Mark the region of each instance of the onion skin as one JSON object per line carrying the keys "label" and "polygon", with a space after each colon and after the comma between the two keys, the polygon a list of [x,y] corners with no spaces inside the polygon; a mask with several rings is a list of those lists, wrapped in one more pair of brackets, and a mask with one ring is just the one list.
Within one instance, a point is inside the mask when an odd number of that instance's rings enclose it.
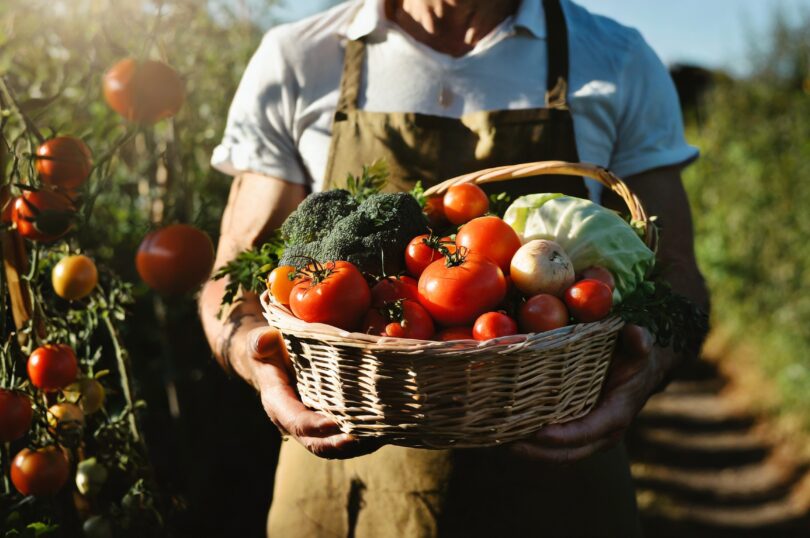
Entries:
{"label": "onion skin", "polygon": [[513,257],[510,266],[510,276],[516,288],[526,295],[531,296],[544,293],[560,297],[564,294],[565,290],[575,282],[575,274],[573,264],[568,256],[560,245],[553,241],[540,239],[529,241],[518,250]]}

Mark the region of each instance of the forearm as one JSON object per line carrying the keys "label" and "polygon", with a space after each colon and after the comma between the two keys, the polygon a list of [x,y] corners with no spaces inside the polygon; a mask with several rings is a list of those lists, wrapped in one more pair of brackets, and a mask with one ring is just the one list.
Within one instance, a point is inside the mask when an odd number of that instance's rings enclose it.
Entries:
{"label": "forearm", "polygon": [[223,369],[240,377],[252,385],[256,386],[254,365],[245,349],[248,344],[247,335],[252,329],[266,325],[258,299],[254,294],[243,294],[240,301],[232,305],[220,306],[227,281],[223,280],[208,282],[203,289],[199,299],[200,316],[205,334],[214,356]]}

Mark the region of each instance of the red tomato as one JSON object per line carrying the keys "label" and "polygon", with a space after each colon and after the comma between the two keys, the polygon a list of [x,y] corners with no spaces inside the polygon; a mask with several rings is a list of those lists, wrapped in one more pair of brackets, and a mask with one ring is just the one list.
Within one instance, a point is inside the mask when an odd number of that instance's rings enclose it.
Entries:
{"label": "red tomato", "polygon": [[509,271],[511,260],[515,253],[521,246],[520,238],[510,225],[497,216],[485,216],[471,220],[461,227],[456,237],[456,245],[460,247],[467,247],[471,252],[476,252],[485,256],[497,264],[506,275]]}
{"label": "red tomato", "polygon": [[314,276],[304,276],[293,288],[290,298],[290,307],[294,315],[303,320],[312,323],[325,323],[346,330],[352,330],[358,327],[371,306],[371,293],[369,287],[360,271],[351,263],[344,261],[325,263],[322,270],[316,270]]}
{"label": "red tomato", "polygon": [[456,225],[461,225],[477,217],[484,215],[489,209],[489,201],[486,194],[481,188],[474,184],[468,183],[451,186],[444,196],[443,203],[445,216],[452,223]]}
{"label": "red tomato", "polygon": [[494,308],[504,299],[506,292],[506,281],[500,268],[486,257],[471,252],[463,256],[453,255],[458,259],[462,259],[461,263],[453,262],[449,268],[445,259],[435,261],[424,270],[418,282],[419,301],[437,322],[446,326],[470,325],[479,315]]}
{"label": "red tomato", "polygon": [[433,262],[443,258],[438,248],[439,244],[442,244],[452,252],[455,251],[455,246],[452,240],[448,237],[442,237],[437,241],[428,234],[418,236],[411,240],[406,248],[405,257],[405,262],[409,273],[417,278],[421,275],[425,268]]}
{"label": "red tomato", "polygon": [[386,326],[389,322],[385,315],[384,315],[376,308],[371,308],[366,314],[361,325],[361,332],[366,334],[382,336],[386,334],[385,330]]}
{"label": "red tomato", "polygon": [[56,494],[66,483],[69,477],[69,462],[63,450],[57,446],[49,446],[33,450],[26,448],[20,451],[13,460],[11,467],[11,479],[16,489],[24,495],[49,496]]}
{"label": "red tomato", "polygon": [[0,442],[10,442],[20,438],[27,433],[31,425],[33,414],[32,403],[29,397],[20,392],[4,389],[0,389]]}
{"label": "red tomato", "polygon": [[71,229],[73,224],[72,220],[76,209],[70,198],[61,193],[45,189],[34,191],[25,190],[22,195],[16,198],[12,210],[12,219],[19,234],[23,237],[33,241],[44,242],[52,242],[64,235]]}
{"label": "red tomato", "polygon": [[80,139],[69,136],[61,136],[45,141],[37,150],[36,168],[43,182],[48,185],[61,188],[70,191],[79,187],[86,181],[90,173],[92,166],[91,152],[85,143]]}
{"label": "red tomato", "polygon": [[205,232],[186,224],[174,224],[149,233],[140,244],[136,257],[136,267],[140,276],[149,287],[162,294],[175,295],[187,293],[197,288],[209,278],[214,262],[214,248],[211,239]]}
{"label": "red tomato", "polygon": [[609,314],[612,304],[612,291],[608,285],[598,280],[586,279],[575,283],[565,291],[564,299],[570,313],[578,322],[593,322],[603,319]]}
{"label": "red tomato", "polygon": [[466,326],[461,327],[451,327],[443,329],[436,334],[434,339],[440,341],[469,340],[473,339],[472,331],[472,327]]}
{"label": "red tomato", "polygon": [[105,73],[103,81],[103,91],[105,99],[111,108],[129,121],[150,124],[175,115],[183,105],[185,98],[185,88],[182,80],[174,69],[161,62],[148,60],[143,62],[138,62],[131,58],[125,58],[114,65]]}
{"label": "red tomato", "polygon": [[34,386],[45,391],[53,391],[64,388],[75,380],[78,373],[78,361],[72,348],[65,344],[47,344],[34,350],[29,357],[27,364],[27,370],[29,378]]}
{"label": "red tomato", "polygon": [[431,338],[435,331],[434,323],[428,312],[418,302],[411,300],[402,300],[402,320],[388,323],[385,328],[386,335],[392,337],[426,340]]}
{"label": "red tomato", "polygon": [[445,215],[443,202],[444,198],[441,196],[433,196],[426,199],[423,211],[427,217],[429,225],[432,230],[440,230],[447,227],[450,224]]}
{"label": "red tomato", "polygon": [[518,320],[522,331],[526,333],[538,333],[553,330],[567,325],[569,320],[569,313],[563,301],[553,295],[547,294],[539,294],[530,298],[519,307]]}
{"label": "red tomato", "polygon": [[599,266],[592,266],[583,270],[578,279],[592,279],[601,281],[608,285],[612,292],[615,288],[615,280],[611,272],[606,268]]}
{"label": "red tomato", "polygon": [[386,303],[393,302],[399,299],[408,299],[414,301],[418,301],[418,293],[417,282],[414,278],[407,276],[392,276],[381,279],[371,288],[372,308],[380,308]]}
{"label": "red tomato", "polygon": [[473,338],[480,341],[489,340],[495,338],[517,334],[518,330],[517,324],[512,318],[501,312],[487,312],[478,317],[474,324],[472,332]]}

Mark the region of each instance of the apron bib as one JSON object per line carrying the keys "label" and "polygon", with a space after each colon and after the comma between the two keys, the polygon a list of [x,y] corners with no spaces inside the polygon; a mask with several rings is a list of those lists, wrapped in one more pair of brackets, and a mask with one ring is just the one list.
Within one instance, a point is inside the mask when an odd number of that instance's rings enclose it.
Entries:
{"label": "apron bib", "polygon": [[[625,453],[621,446],[566,467],[527,462],[509,455],[504,449],[428,450],[387,446],[370,455],[348,460],[324,460],[312,455],[295,441],[282,443],[267,534],[271,538],[501,537],[566,536],[640,536],[633,486]],[[357,107],[365,49],[363,40],[347,42],[339,102],[335,114],[324,189],[341,187],[348,172],[358,173],[363,165],[384,157],[391,175],[386,191],[410,190],[418,179],[426,188],[448,178],[488,167],[540,160],[579,161],[572,118],[566,102],[568,71],[568,45],[566,23],[558,0],[543,0],[548,23],[547,38],[549,54],[548,87],[545,108],[483,112],[466,115],[459,119],[411,113],[364,112]],[[508,191],[513,197],[528,193],[561,192],[587,198],[587,191],[581,179],[547,176],[495,184],[491,192]]]}

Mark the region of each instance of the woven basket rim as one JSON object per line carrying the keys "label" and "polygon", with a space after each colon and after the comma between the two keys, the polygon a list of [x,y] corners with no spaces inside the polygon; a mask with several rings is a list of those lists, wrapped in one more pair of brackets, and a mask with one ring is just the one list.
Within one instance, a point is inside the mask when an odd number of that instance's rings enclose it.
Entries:
{"label": "woven basket rim", "polygon": [[384,337],[343,330],[326,324],[306,322],[294,316],[289,309],[273,301],[269,291],[264,291],[260,298],[265,317],[270,325],[285,333],[312,338],[344,346],[364,349],[371,352],[390,351],[417,353],[429,350],[433,353],[452,352],[487,351],[507,352],[517,347],[534,346],[543,341],[544,346],[555,347],[565,343],[587,337],[591,334],[618,330],[625,324],[619,315],[613,314],[602,320],[595,322],[570,324],[555,330],[538,333],[519,334],[482,341],[472,340],[430,341],[402,338]]}

